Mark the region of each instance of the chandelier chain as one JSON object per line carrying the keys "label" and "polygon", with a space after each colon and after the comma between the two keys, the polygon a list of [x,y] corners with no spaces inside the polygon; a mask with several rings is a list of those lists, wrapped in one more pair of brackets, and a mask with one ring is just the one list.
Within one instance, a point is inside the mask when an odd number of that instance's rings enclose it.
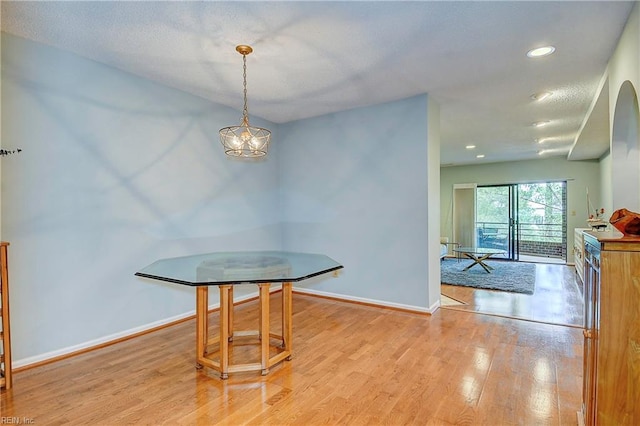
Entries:
{"label": "chandelier chain", "polygon": [[243,118],[243,122],[247,123],[247,127],[248,125],[248,117],[247,96],[247,75],[246,71],[247,67],[246,66],[246,54],[243,54],[243,87],[244,101]]}

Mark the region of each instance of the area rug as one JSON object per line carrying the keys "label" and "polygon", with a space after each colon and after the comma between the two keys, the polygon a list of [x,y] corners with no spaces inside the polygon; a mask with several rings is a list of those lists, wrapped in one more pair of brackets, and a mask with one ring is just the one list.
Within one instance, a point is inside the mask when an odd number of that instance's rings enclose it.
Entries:
{"label": "area rug", "polygon": [[469,259],[459,259],[446,258],[441,261],[441,282],[445,284],[470,287],[484,289],[497,290],[529,294],[533,294],[535,287],[535,265],[531,263],[527,263],[510,261],[485,261],[486,264],[494,268],[491,273],[487,273],[480,265],[476,265],[466,271],[462,270],[473,262]]}

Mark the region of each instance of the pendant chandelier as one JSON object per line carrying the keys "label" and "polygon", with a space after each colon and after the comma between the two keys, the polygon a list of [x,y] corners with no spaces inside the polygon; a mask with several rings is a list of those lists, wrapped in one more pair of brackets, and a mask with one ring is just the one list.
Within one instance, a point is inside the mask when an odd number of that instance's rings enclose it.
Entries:
{"label": "pendant chandelier", "polygon": [[263,128],[250,126],[248,116],[247,97],[246,58],[253,50],[249,45],[238,45],[235,50],[243,56],[243,84],[244,104],[242,120],[239,126],[231,126],[220,129],[220,138],[226,154],[235,157],[262,157],[267,154],[271,135],[270,131]]}

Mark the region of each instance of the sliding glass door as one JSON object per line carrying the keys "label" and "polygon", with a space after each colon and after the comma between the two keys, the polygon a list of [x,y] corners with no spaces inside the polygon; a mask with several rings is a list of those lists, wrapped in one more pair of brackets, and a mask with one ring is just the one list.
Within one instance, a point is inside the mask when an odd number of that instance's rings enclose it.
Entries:
{"label": "sliding glass door", "polygon": [[504,250],[508,259],[517,260],[531,260],[566,261],[566,253],[567,249],[566,234],[567,219],[566,214],[566,181],[552,182],[480,186],[476,189],[476,214],[475,224],[478,247],[492,248]]}
{"label": "sliding glass door", "polygon": [[519,198],[519,248],[521,259],[526,255],[526,260],[543,260],[551,262],[566,262],[567,250],[567,202],[566,181],[558,181],[556,182],[518,184]]}
{"label": "sliding glass door", "polygon": [[519,256],[518,197],[518,185],[514,184],[507,185],[479,186],[476,191],[476,217],[475,224],[478,247],[499,249],[505,251],[507,259],[518,260]]}

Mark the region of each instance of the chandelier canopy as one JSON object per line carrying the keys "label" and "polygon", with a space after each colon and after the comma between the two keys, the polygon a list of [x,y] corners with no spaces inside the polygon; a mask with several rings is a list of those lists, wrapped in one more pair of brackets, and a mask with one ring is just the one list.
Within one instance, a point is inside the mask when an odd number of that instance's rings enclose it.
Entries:
{"label": "chandelier canopy", "polygon": [[235,50],[243,56],[243,86],[244,104],[242,120],[239,126],[231,126],[220,129],[220,139],[226,154],[233,157],[242,157],[249,158],[266,156],[270,142],[271,132],[263,128],[250,126],[248,117],[247,98],[246,57],[249,54],[254,50],[248,45],[238,45]]}

